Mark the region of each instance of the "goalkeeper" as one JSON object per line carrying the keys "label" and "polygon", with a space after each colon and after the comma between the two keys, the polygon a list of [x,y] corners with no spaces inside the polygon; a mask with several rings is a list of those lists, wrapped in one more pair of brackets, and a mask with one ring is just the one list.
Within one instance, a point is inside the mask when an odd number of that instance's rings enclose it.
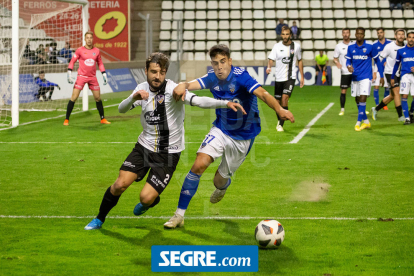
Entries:
{"label": "goalkeeper", "polygon": [[78,75],[73,90],[72,96],[68,103],[67,108],[66,118],[63,125],[69,125],[69,118],[74,106],[75,102],[84,86],[87,83],[90,90],[92,91],[100,117],[102,124],[110,124],[110,122],[105,119],[103,105],[100,96],[100,87],[96,77],[96,63],[103,76],[104,85],[107,85],[107,77],[103,63],[100,54],[100,50],[93,46],[93,32],[85,32],[85,39],[86,45],[77,49],[70,62],[68,68],[68,82],[73,85],[73,80],[71,75],[75,62],[79,59],[79,64]]}

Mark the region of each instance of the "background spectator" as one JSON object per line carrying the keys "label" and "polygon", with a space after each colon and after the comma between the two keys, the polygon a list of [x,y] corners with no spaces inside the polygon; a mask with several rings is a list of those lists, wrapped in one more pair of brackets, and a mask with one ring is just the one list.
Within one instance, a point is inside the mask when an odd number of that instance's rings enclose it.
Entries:
{"label": "background spectator", "polygon": [[23,53],[23,57],[29,65],[31,65],[35,64],[36,60],[36,56],[35,52],[30,50],[30,41],[27,39],[26,45]]}
{"label": "background spectator", "polygon": [[49,50],[49,62],[52,63],[58,63],[58,59],[56,58],[58,57],[57,44],[56,42],[52,42],[50,45]]}
{"label": "background spectator", "polygon": [[284,23],[284,19],[280,18],[279,20],[279,24],[277,25],[275,30],[275,32],[276,30],[277,40],[278,42],[281,38],[282,27],[285,26],[289,27],[288,26],[288,25]]}
{"label": "background spectator", "polygon": [[410,9],[413,9],[413,1],[411,0],[404,0],[403,3],[402,7],[404,7],[402,8],[406,10]]}
{"label": "background spectator", "polygon": [[36,49],[37,61],[38,64],[46,64],[47,58],[45,51],[44,45],[43,44],[39,44],[38,48]]}
{"label": "background spectator", "polygon": [[65,59],[65,62],[63,63],[68,63],[72,57],[72,52],[70,48],[70,44],[71,43],[67,42],[65,43],[65,47],[60,50],[59,56]]}
{"label": "background spectator", "polygon": [[[60,91],[60,87],[58,84],[50,82],[45,79],[45,75],[44,71],[39,71],[39,76],[35,78],[35,81],[38,86],[39,84],[39,89],[37,94],[35,96],[41,101],[46,101],[51,100],[52,95],[54,91],[54,87],[56,86]],[[47,98],[46,93],[49,93],[49,95]]]}
{"label": "background spectator", "polygon": [[291,28],[292,38],[293,39],[299,39],[300,37],[300,28],[296,25],[296,21],[293,21],[292,24],[293,24]]}
{"label": "background spectator", "polygon": [[390,4],[390,10],[392,11],[394,9],[402,9],[402,7],[401,0],[389,0]]}

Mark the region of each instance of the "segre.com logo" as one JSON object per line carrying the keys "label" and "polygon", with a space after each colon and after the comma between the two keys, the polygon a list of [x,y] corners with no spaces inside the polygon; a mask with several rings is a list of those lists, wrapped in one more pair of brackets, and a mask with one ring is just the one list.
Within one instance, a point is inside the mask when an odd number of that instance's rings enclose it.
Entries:
{"label": "segre.com logo", "polygon": [[153,272],[258,272],[258,246],[152,246],[151,251],[151,266]]}

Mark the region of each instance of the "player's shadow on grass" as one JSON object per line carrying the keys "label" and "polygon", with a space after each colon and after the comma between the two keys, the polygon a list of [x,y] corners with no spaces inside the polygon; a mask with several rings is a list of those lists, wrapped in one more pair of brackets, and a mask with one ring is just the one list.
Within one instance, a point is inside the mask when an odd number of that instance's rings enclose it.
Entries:
{"label": "player's shadow on grass", "polygon": [[392,132],[377,132],[374,130],[385,130],[394,127],[394,125],[374,125],[371,130],[371,134],[372,133],[378,136],[389,137],[402,137],[400,138],[406,137],[406,133]]}

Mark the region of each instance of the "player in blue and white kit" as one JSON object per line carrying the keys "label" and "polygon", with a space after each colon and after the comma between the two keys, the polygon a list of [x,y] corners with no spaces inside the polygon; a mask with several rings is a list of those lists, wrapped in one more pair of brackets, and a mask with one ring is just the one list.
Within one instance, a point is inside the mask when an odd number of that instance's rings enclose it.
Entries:
{"label": "player in blue and white kit", "polygon": [[[384,28],[380,27],[376,29],[377,33],[378,40],[373,43],[373,50],[375,55],[382,52],[387,44],[391,43],[392,41],[384,37]],[[373,81],[372,85],[374,86],[374,90],[373,94],[376,107],[377,106],[379,105],[379,97],[380,77],[377,66],[375,64],[373,69],[376,76],[375,81]],[[387,88],[387,83],[385,77],[384,79],[384,98],[386,98],[390,93],[388,86]],[[388,109],[385,105],[384,110],[388,110]],[[383,64],[384,66],[385,61],[384,59]]]}
{"label": "player in blue and white kit", "polygon": [[393,71],[391,77],[391,84],[395,83],[394,82],[395,75],[398,70],[401,62],[401,70],[400,93],[402,96],[401,103],[403,112],[405,119],[404,126],[412,123],[409,115],[407,99],[409,92],[414,97],[414,42],[414,32],[409,32],[407,35],[407,44],[405,47],[398,50]]}
{"label": "player in blue and white kit", "polygon": [[[380,77],[381,78],[380,83],[382,87],[384,82],[383,75],[383,66],[379,59],[379,52],[374,56],[373,46],[365,41],[365,29],[359,26],[356,30],[356,42],[348,47],[347,55],[345,56],[347,60],[346,64],[349,71],[353,74],[352,78],[351,95],[356,98],[358,105],[358,119],[355,128],[356,132],[366,128],[370,128],[371,126],[366,114],[366,101],[371,91],[371,78],[373,77],[372,70],[372,59],[374,59],[379,69]],[[361,126],[362,119],[364,122]]]}
{"label": "player in blue and white kit", "polygon": [[198,187],[201,176],[204,172],[217,158],[222,157],[221,162],[215,174],[214,183],[216,189],[210,197],[210,202],[217,203],[222,199],[231,182],[231,177],[244,161],[252,146],[255,138],[261,131],[257,97],[264,102],[277,113],[281,119],[295,121],[292,113],[282,108],[276,99],[263,89],[260,84],[243,69],[233,66],[229,48],[225,45],[214,45],[209,52],[213,69],[204,76],[190,82],[179,84],[174,90],[175,100],[180,100],[185,94],[185,89],[191,90],[209,89],[215,98],[240,103],[248,114],[243,115],[239,112],[232,114],[224,109],[216,109],[216,117],[213,126],[198,150],[196,159],[185,179],[181,191],[177,209],[173,217],[164,224],[164,228],[174,228],[183,226],[185,212]]}

